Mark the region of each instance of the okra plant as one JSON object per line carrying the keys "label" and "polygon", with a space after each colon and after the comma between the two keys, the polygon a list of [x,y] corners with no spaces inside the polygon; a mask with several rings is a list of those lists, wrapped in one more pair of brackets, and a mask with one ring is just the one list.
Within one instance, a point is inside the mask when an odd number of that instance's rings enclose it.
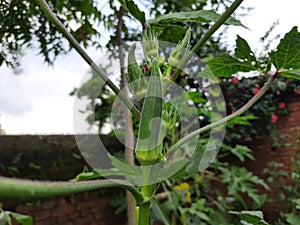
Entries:
{"label": "okra plant", "polygon": [[[39,5],[76,50],[106,85],[118,96],[119,101],[127,107],[133,117],[137,122],[137,139],[134,152],[137,165],[131,165],[121,160],[109,153],[105,154],[112,168],[94,168],[93,172],[80,174],[71,182],[53,182],[33,181],[0,177],[0,197],[11,198],[39,198],[69,194],[104,188],[121,187],[131,192],[136,202],[136,220],[138,225],[148,225],[150,221],[150,212],[154,196],[161,182],[171,177],[181,177],[177,174],[196,173],[205,169],[214,159],[218,151],[218,145],[222,140],[224,133],[224,125],[246,111],[262,97],[278,76],[300,80],[300,34],[295,27],[285,35],[275,50],[270,52],[266,58],[257,58],[245,40],[238,36],[234,56],[226,53],[216,58],[206,59],[206,66],[197,72],[197,77],[202,79],[206,97],[212,100],[202,106],[207,109],[207,114],[211,109],[211,123],[199,129],[199,117],[197,113],[199,109],[191,107],[190,99],[183,93],[174,97],[172,90],[176,92],[176,79],[180,76],[189,76],[195,65],[197,54],[209,38],[223,25],[230,25],[243,26],[239,21],[231,16],[244,0],[235,0],[222,15],[210,10],[205,10],[190,12],[180,12],[161,16],[152,20],[146,21],[145,15],[132,0],[119,0],[120,5],[139,21],[143,30],[141,46],[144,57],[142,62],[138,62],[136,58],[137,43],[133,43],[130,48],[128,58],[127,78],[129,85],[130,95],[126,95],[112,82],[101,68],[93,61],[64,27],[54,14],[45,0],[36,0]],[[264,86],[242,107],[230,115],[223,116],[225,106],[218,84],[224,78],[230,78],[241,72],[249,72],[255,71],[268,78]],[[191,45],[191,30],[187,29],[185,37],[174,47],[170,49],[163,49],[163,44],[159,40],[159,30],[178,22],[200,23],[213,23],[210,29],[195,45]],[[255,224],[264,224],[258,216],[246,212],[238,213],[243,220]],[[210,132],[210,141],[203,148],[199,135]],[[111,176],[123,177],[126,179],[98,179]],[[191,120],[185,121],[191,114],[197,114]],[[190,129],[194,124],[198,124],[198,128]],[[176,101],[181,103],[181,108],[176,105]],[[161,218],[166,223],[167,219]],[[92,155],[93,159],[98,155]]]}

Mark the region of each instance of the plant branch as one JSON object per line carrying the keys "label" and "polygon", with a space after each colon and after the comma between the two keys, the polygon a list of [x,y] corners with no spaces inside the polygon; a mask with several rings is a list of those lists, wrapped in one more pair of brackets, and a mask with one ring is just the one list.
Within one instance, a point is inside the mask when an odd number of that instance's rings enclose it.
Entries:
{"label": "plant branch", "polygon": [[196,44],[192,49],[192,50],[187,53],[180,62],[180,64],[175,72],[173,79],[175,80],[179,75],[181,71],[181,68],[184,68],[187,63],[203,46],[214,33],[219,29],[221,25],[223,25],[226,21],[234,12],[240,5],[244,0],[235,0],[231,5],[224,13],[214,24],[205,34]]}
{"label": "plant branch", "polygon": [[77,193],[95,190],[106,188],[124,188],[131,192],[137,202],[143,202],[143,197],[137,189],[129,183],[125,181],[121,180],[113,180],[115,179],[107,180],[94,180],[90,181],[70,182],[62,182],[40,181],[35,181],[12,178],[0,177],[0,198],[4,199],[13,198],[41,198],[72,194]]}
{"label": "plant branch", "polygon": [[167,152],[166,158],[168,159],[171,154],[185,143],[192,139],[198,135],[211,129],[219,126],[231,120],[247,111],[250,108],[262,97],[269,88],[277,75],[277,73],[273,74],[275,75],[270,76],[268,80],[265,84],[256,95],[253,96],[247,103],[234,113],[231,114],[216,122],[194,131],[178,141],[177,143],[170,148],[168,154]]}
{"label": "plant branch", "polygon": [[49,18],[53,23],[61,32],[81,56],[91,67],[112,90],[115,94],[119,96],[120,98],[124,103],[130,110],[135,117],[138,118],[140,117],[140,113],[136,107],[134,105],[119,89],[108,77],[102,69],[98,66],[96,64],[89,56],[84,50],[70,33],[64,26],[51,9],[46,1],[47,0],[37,0],[37,1],[40,6],[44,11]]}

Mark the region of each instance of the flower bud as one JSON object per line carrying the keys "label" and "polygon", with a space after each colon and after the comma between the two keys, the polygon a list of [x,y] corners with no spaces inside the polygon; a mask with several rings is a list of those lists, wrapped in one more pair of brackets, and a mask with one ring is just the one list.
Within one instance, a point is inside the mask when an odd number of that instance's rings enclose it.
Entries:
{"label": "flower bud", "polygon": [[152,30],[151,29],[149,25],[148,24],[146,28],[143,32],[142,39],[142,43],[145,56],[151,58],[158,57],[159,55],[158,51],[159,47],[159,43],[156,36],[154,31]]}
{"label": "flower bud", "polygon": [[188,29],[183,40],[177,44],[176,48],[172,51],[171,50],[170,56],[168,60],[168,62],[171,66],[178,67],[180,63],[180,61],[190,50],[190,43],[191,33],[191,29]]}

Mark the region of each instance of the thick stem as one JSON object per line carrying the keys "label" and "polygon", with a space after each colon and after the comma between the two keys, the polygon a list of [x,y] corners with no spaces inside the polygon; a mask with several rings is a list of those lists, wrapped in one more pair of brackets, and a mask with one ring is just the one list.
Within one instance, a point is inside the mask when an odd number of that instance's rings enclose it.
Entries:
{"label": "thick stem", "polygon": [[135,199],[138,203],[143,202],[143,197],[139,191],[133,186],[129,183],[125,181],[121,180],[96,180],[92,181],[70,182],[58,182],[36,181],[25,180],[13,178],[6,178],[0,176],[0,199],[25,198],[44,198],[63,195],[67,195],[77,193],[106,188],[123,188],[131,192]]}
{"label": "thick stem", "polygon": [[[119,55],[119,59],[121,75],[121,87],[124,91],[123,92],[126,97],[130,96],[129,95],[128,88],[127,89],[128,83],[125,72],[125,63],[123,47],[122,31],[123,25],[123,21],[124,9],[121,5],[118,15],[117,34],[117,38]],[[134,165],[134,138],[132,134],[132,116],[129,110],[127,108],[124,110],[125,132],[125,159],[128,164],[133,165]],[[134,199],[128,190],[126,193],[127,211],[128,225],[136,225],[136,217],[135,212],[136,204]]]}
{"label": "thick stem", "polygon": [[277,74],[277,73],[273,75],[272,75],[266,83],[257,94],[252,97],[246,104],[234,113],[223,118],[216,122],[194,131],[178,141],[177,143],[170,148],[167,156],[165,157],[167,158],[176,150],[181,147],[181,146],[187,142],[200,134],[225,123],[230,120],[231,120],[245,112],[257,102],[265,93],[269,88],[274,80]]}
{"label": "thick stem", "polygon": [[144,203],[142,203],[139,207],[139,212],[138,221],[138,225],[149,225],[150,217],[150,207],[151,203],[152,202],[148,201]]}
{"label": "thick stem", "polygon": [[115,94],[119,96],[120,98],[136,118],[140,118],[140,113],[136,107],[134,105],[118,88],[108,77],[102,69],[95,64],[95,63],[84,50],[70,33],[64,26],[56,16],[51,9],[45,0],[37,0],[37,1],[46,14],[53,23],[61,32],[81,56],[91,67],[112,90]]}
{"label": "thick stem", "polygon": [[195,54],[199,53],[198,52],[208,40],[210,38],[211,38],[214,33],[219,29],[221,25],[223,25],[226,21],[234,12],[240,5],[244,0],[235,0],[231,5],[222,15],[214,24],[205,34],[196,44],[188,54],[187,53],[181,61],[179,66],[175,72],[173,79],[174,81],[178,77],[181,71],[181,69],[183,69],[187,63],[194,55]]}
{"label": "thick stem", "polygon": [[144,198],[144,202],[143,203],[139,205],[139,210],[138,221],[137,225],[148,225],[150,220],[150,208],[152,199],[155,193],[155,184],[148,184],[151,183],[151,167],[146,166],[146,167],[143,168],[143,185],[141,188],[141,194],[142,194]]}

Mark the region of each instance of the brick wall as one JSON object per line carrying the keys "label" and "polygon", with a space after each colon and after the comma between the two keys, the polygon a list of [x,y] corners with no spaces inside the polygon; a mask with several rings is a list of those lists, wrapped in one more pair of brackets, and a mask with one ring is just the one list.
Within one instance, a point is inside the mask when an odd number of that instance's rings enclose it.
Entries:
{"label": "brick wall", "polygon": [[104,193],[100,193],[96,191],[57,198],[32,205],[21,205],[16,207],[14,211],[23,214],[32,216],[34,225],[113,225],[117,224],[124,225],[126,224],[126,217],[123,212],[123,214],[115,215],[114,210],[110,205],[111,197],[112,194],[123,190],[116,189],[108,193],[107,191]]}
{"label": "brick wall", "polygon": [[[0,136],[0,175],[5,176],[10,176],[42,180],[68,180],[73,178],[83,170],[84,166],[88,166],[78,150],[75,139],[73,135],[9,135],[5,136]],[[103,135],[99,135],[104,146],[112,152],[123,149],[122,145],[116,138]],[[82,139],[91,137],[96,135],[81,135]]]}
{"label": "brick wall", "polygon": [[[23,135],[21,136],[0,136],[0,175],[5,176],[12,176],[23,178],[43,180],[68,180],[75,177],[78,173],[82,172],[84,167],[88,166],[81,156],[76,144],[74,137],[71,135]],[[122,214],[118,215],[114,213],[115,209],[109,204],[115,194],[118,194],[125,191],[118,189],[111,189],[107,190],[95,191],[68,196],[64,196],[36,202],[36,200],[26,204],[27,200],[16,199],[12,200],[0,199],[5,209],[23,214],[32,216],[34,225],[101,225],[126,224],[126,215]],[[101,140],[105,147],[111,151],[119,150],[123,148],[116,138],[104,136],[100,136]]]}
{"label": "brick wall", "polygon": [[261,175],[262,171],[268,164],[268,162],[273,161],[284,164],[284,169],[288,171],[290,170],[290,161],[291,159],[299,148],[300,134],[300,103],[299,98],[294,97],[288,100],[287,105],[290,111],[289,115],[284,117],[279,117],[277,123],[275,124],[278,134],[283,134],[287,135],[284,139],[280,139],[280,144],[288,144],[288,146],[272,147],[272,145],[269,134],[267,131],[262,134],[262,139],[258,139],[256,143],[254,142],[249,144],[252,150],[253,150],[253,154],[256,160],[254,161],[249,160],[245,162],[246,167],[248,168],[256,174]]}
{"label": "brick wall", "polygon": [[[284,139],[279,142],[282,144],[288,144],[287,146],[273,147],[271,141],[269,133],[266,130],[262,135],[263,138],[257,140],[257,142],[252,142],[248,144],[253,151],[253,156],[255,157],[255,161],[247,160],[241,165],[247,168],[255,174],[262,178],[266,178],[262,172],[268,165],[268,163],[272,161],[283,164],[283,169],[287,171],[291,171],[291,160],[294,156],[297,150],[300,151],[300,100],[298,95],[293,97],[289,97],[287,101],[287,105],[290,111],[288,115],[289,116],[279,117],[277,123],[275,124],[278,134],[283,134],[287,135]],[[276,196],[277,196],[276,186],[271,186],[269,191],[262,191],[268,194],[269,197],[275,199],[273,203],[265,204],[264,211],[265,215],[269,218],[275,218],[278,216],[278,212],[279,204],[276,200]],[[283,184],[276,184],[279,185],[285,185]]]}

